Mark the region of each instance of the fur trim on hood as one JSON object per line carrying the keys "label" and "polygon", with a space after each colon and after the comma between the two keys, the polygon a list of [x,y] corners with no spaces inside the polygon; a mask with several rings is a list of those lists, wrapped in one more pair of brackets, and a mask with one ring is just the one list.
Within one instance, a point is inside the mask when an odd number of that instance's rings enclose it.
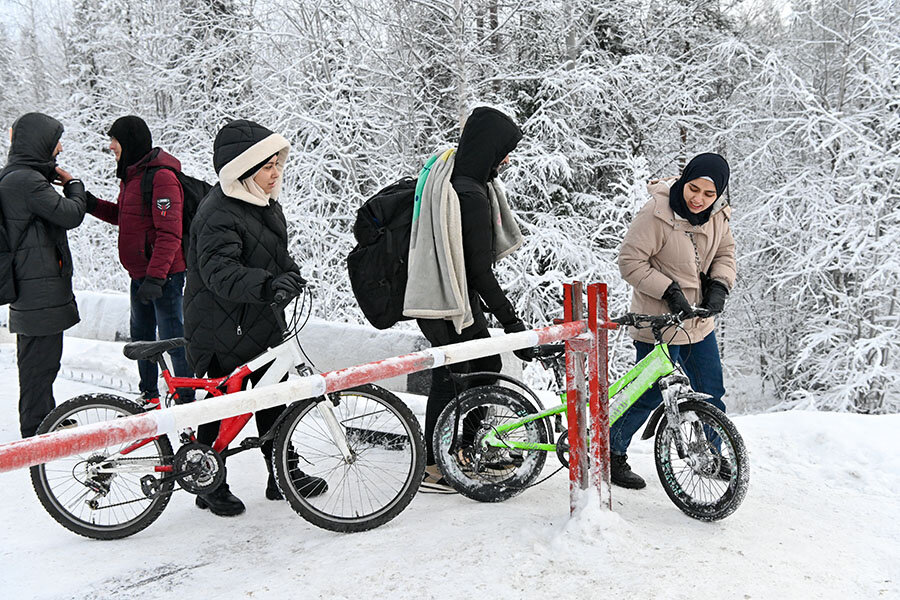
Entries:
{"label": "fur trim on hood", "polygon": [[[227,196],[260,206],[267,206],[268,202],[251,194],[238,179],[247,171],[273,155],[278,155],[277,162],[283,168],[290,150],[290,144],[284,137],[250,121],[241,120],[231,122],[222,129],[217,136],[214,145],[214,165],[217,171],[222,191]],[[271,194],[271,198],[277,198],[280,193],[281,183],[280,178]]]}

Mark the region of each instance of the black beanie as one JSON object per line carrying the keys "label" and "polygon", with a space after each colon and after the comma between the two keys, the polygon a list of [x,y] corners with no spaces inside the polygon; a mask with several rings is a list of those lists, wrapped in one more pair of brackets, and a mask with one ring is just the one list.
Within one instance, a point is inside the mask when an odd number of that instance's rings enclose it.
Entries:
{"label": "black beanie", "polygon": [[129,115],[117,119],[110,128],[107,134],[118,141],[122,149],[117,165],[116,175],[120,179],[124,180],[127,167],[131,166],[147,155],[152,149],[152,139],[150,131],[144,120],[137,116]]}

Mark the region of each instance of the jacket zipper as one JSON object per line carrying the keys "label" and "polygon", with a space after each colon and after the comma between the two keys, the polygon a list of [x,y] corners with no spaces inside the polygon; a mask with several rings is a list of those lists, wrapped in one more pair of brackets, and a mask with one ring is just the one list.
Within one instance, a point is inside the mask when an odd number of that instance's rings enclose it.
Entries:
{"label": "jacket zipper", "polygon": [[246,304],[242,305],[236,329],[237,336],[242,336],[242,329],[241,324],[245,317],[246,308]]}

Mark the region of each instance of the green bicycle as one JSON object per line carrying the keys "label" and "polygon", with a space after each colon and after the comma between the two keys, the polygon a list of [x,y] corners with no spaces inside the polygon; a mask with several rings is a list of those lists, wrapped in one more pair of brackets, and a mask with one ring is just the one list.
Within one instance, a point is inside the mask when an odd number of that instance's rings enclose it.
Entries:
{"label": "green bicycle", "polygon": [[[628,313],[612,322],[652,330],[656,342],[653,350],[627,373],[610,386],[609,416],[611,425],[653,384],[659,385],[664,400],[651,415],[641,437],[646,440],[655,435],[654,453],[658,476],[667,494],[676,506],[692,518],[710,522],[725,518],[738,508],[748,490],[749,470],[747,451],[738,430],[724,413],[706,401],[710,396],[694,391],[683,371],[672,362],[662,333],[666,328],[679,326],[686,315],[645,315]],[[544,466],[548,453],[555,453],[562,464],[568,468],[568,432],[563,427],[562,415],[566,413],[564,346],[560,344],[538,346],[538,353],[544,366],[553,370],[562,404],[544,410],[536,394],[518,380],[504,375],[477,373],[455,376],[461,380],[489,377],[513,384],[519,389],[492,384],[469,387],[443,410],[437,421],[433,439],[436,460],[447,481],[465,497],[484,502],[500,502],[516,496],[532,485]],[[549,441],[553,432],[559,433],[555,443]],[[702,316],[698,310],[692,316]]]}

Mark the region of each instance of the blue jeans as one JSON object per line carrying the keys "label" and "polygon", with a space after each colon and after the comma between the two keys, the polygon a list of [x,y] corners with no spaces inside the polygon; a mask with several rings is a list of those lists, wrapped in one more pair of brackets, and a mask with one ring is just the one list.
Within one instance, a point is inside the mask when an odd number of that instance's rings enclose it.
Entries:
{"label": "blue jeans", "polygon": [[[721,360],[714,332],[701,341],[693,344],[668,346],[672,361],[681,364],[689,379],[692,387],[696,391],[711,395],[710,403],[725,412],[725,405],[722,401],[725,391],[723,383]],[[610,430],[610,454],[624,455],[634,435],[642,426],[652,412],[663,401],[658,385],[654,384],[613,425]],[[640,361],[653,350],[654,344],[637,341],[633,341],[636,348],[636,361]]]}
{"label": "blue jeans", "polygon": [[[159,339],[167,339],[183,337],[183,309],[182,302],[185,272],[168,275],[162,290],[162,296],[146,304],[137,299],[137,292],[144,279],[132,279],[130,287],[130,333],[132,341],[157,341],[157,329],[159,334]],[[139,389],[144,397],[158,397],[158,368],[155,362],[144,360],[138,360],[138,367],[140,378]],[[173,371],[177,377],[192,377],[193,373],[187,363],[184,350],[182,346],[169,352]],[[182,390],[180,402],[187,402],[193,400],[193,390]]]}

